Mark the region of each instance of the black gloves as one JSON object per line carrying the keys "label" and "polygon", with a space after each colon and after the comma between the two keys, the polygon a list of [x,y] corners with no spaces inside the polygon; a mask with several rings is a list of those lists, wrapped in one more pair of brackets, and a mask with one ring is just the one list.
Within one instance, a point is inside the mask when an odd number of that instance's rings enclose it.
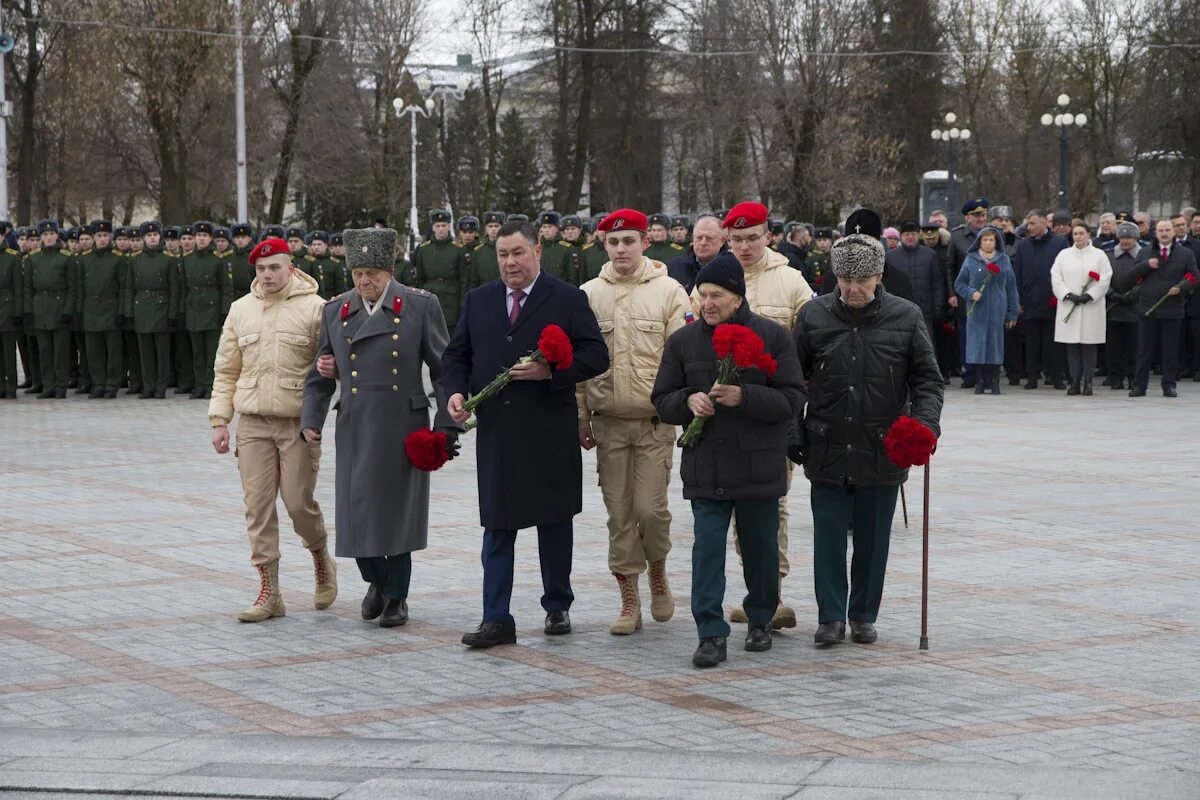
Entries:
{"label": "black gloves", "polygon": [[459,432],[452,429],[441,429],[440,432],[444,433],[447,439],[446,448],[446,452],[448,460],[452,460],[459,455],[461,449],[461,445],[458,440],[459,438]]}
{"label": "black gloves", "polygon": [[806,456],[806,454],[802,446],[796,445],[791,445],[788,449],[787,453],[788,459],[798,466],[803,466]]}
{"label": "black gloves", "polygon": [[1076,296],[1076,302],[1082,304],[1086,304],[1092,302],[1094,298],[1088,293],[1084,293]]}
{"label": "black gloves", "polygon": [[1079,304],[1078,296],[1073,293],[1067,293],[1064,298],[1064,301],[1069,302],[1076,304]]}

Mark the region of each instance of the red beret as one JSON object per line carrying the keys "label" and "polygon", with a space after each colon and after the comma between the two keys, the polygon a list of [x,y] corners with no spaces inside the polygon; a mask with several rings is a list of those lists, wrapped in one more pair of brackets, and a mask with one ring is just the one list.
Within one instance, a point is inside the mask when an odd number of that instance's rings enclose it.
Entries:
{"label": "red beret", "polygon": [[645,232],[647,228],[647,218],[645,214],[634,209],[618,209],[605,217],[597,226],[597,231],[602,232],[625,230],[633,230]]}
{"label": "red beret", "polygon": [[276,237],[269,237],[255,246],[249,255],[247,260],[250,265],[255,265],[257,261],[260,257],[268,257],[282,254],[291,255],[287,242],[280,238]]}
{"label": "red beret", "polygon": [[740,229],[767,223],[768,217],[768,209],[762,203],[747,201],[736,204],[729,212],[722,223],[722,228],[729,228]]}

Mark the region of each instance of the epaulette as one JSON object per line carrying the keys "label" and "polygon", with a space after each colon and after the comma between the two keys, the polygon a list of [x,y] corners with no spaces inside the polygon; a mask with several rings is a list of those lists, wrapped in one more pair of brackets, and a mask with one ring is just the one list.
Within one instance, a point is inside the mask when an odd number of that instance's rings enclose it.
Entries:
{"label": "epaulette", "polygon": [[681,245],[673,242],[669,245],[673,248],[682,252],[685,248]]}
{"label": "epaulette", "polygon": [[69,249],[59,249],[59,253],[67,257],[71,257],[73,255],[70,251]]}
{"label": "epaulette", "polygon": [[452,243],[455,247],[462,248],[464,245],[456,241],[452,242]]}
{"label": "epaulette", "polygon": [[432,243],[429,241],[425,241],[418,246],[422,248],[430,245]]}
{"label": "epaulette", "polygon": [[560,245],[569,248],[573,246],[570,243],[560,239],[556,243]]}
{"label": "epaulette", "polygon": [[83,251],[78,254],[79,256],[83,256],[91,254],[93,250],[94,249],[90,248],[84,251]]}
{"label": "epaulette", "polygon": [[334,263],[342,263],[342,261],[339,257],[333,256],[329,256],[330,260]]}
{"label": "epaulette", "polygon": [[350,293],[348,292],[344,292],[340,294],[333,297],[326,301],[326,306],[340,301]]}
{"label": "epaulette", "polygon": [[232,255],[232,251],[214,251],[214,255],[219,258],[227,258]]}
{"label": "epaulette", "polygon": [[5,248],[5,252],[11,255],[19,255],[19,251],[16,250],[11,248]]}
{"label": "epaulette", "polygon": [[305,260],[310,261],[317,261],[316,257],[312,256],[311,255],[306,253],[303,257]]}
{"label": "epaulette", "polygon": [[41,247],[35,247],[30,249],[26,256],[36,254],[41,252]]}
{"label": "epaulette", "polygon": [[432,293],[426,290],[414,287],[408,286],[404,286],[407,292],[419,295],[426,297],[431,297]]}
{"label": "epaulette", "polygon": [[477,245],[472,249],[474,250],[478,250],[486,246],[482,243]]}
{"label": "epaulette", "polygon": [[133,257],[141,254],[142,250],[138,249],[140,250],[135,250],[128,252],[127,257]]}
{"label": "epaulette", "polygon": [[586,250],[594,246],[594,243],[588,243],[579,248],[582,250]]}

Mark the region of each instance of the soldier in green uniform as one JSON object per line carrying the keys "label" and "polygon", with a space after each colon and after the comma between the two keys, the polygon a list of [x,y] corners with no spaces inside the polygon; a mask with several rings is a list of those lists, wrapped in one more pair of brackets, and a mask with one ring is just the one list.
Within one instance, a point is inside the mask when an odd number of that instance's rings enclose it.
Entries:
{"label": "soldier in green uniform", "polygon": [[476,272],[475,264],[476,248],[480,246],[480,228],[479,219],[472,215],[465,215],[456,222],[461,248],[459,255],[458,271],[463,280],[462,291],[459,299],[460,305],[468,290],[476,287],[474,283]]}
{"label": "soldier in green uniform", "polygon": [[685,252],[686,248],[669,240],[668,230],[671,222],[669,217],[661,212],[648,217],[648,234],[651,244],[644,252],[646,258],[666,263]]}
{"label": "soldier in green uniform", "polygon": [[681,246],[686,249],[691,245],[691,222],[688,216],[684,215],[671,216],[669,233],[671,241]]}
{"label": "soldier in green uniform", "polygon": [[336,232],[330,234],[330,261],[333,266],[340,271],[340,284],[346,291],[354,286],[351,271],[346,262],[346,250],[341,232]]}
{"label": "soldier in green uniform", "polygon": [[343,284],[341,264],[333,262],[328,251],[329,236],[327,232],[318,230],[309,235],[307,252],[297,264],[301,269],[315,279],[318,284],[318,295],[326,300],[331,299],[347,289]]}
{"label": "soldier in green uniform", "polygon": [[42,357],[42,391],[37,395],[41,398],[65,398],[70,366],[69,356],[70,352],[71,326],[75,304],[72,258],[68,250],[60,246],[57,222],[47,219],[39,222],[37,228],[42,246],[27,256],[23,308],[27,318],[32,315],[32,325],[37,337],[39,353]]}
{"label": "soldier in green uniform", "polygon": [[507,218],[504,212],[494,210],[485,212],[483,216],[483,224],[484,234],[480,242],[472,249],[471,270],[468,274],[468,288],[472,289],[489,282],[499,277],[498,262],[495,249],[496,239],[500,228]]}
{"label": "soldier in green uniform", "polygon": [[18,250],[4,246],[0,251],[0,399],[17,399],[19,386],[17,374],[18,352],[18,340],[23,324],[23,281],[22,258]]}
{"label": "soldier in green uniform", "polygon": [[18,247],[21,257],[22,281],[22,306],[23,312],[21,330],[18,340],[18,346],[26,381],[22,386],[27,394],[40,394],[43,390],[41,371],[41,360],[31,311],[24,303],[24,288],[29,280],[29,272],[28,255],[37,248],[40,241],[35,227],[22,228],[21,234],[18,238]]}
{"label": "soldier in green uniform", "polygon": [[127,260],[123,306],[126,316],[133,319],[138,341],[141,364],[142,385],[141,398],[165,398],[170,362],[172,329],[176,327],[179,304],[181,278],[177,259],[170,256],[161,247],[162,225],[155,220],[141,225],[143,248],[133,251]]}
{"label": "soldier in green uniform", "polygon": [[307,238],[305,228],[294,226],[286,230],[286,239],[293,258],[293,261],[298,267],[307,250],[305,244]]}
{"label": "soldier in green uniform", "polygon": [[413,254],[414,283],[417,287],[433,293],[439,300],[448,328],[453,329],[456,324],[462,301],[468,288],[466,275],[461,272],[459,255],[463,247],[453,239],[450,232],[451,214],[444,210],[430,211],[431,237],[417,247]]}
{"label": "soldier in green uniform", "polygon": [[221,226],[214,226],[212,240],[212,246],[213,252],[220,256],[225,256],[232,252],[231,243],[230,232],[228,228]]}
{"label": "soldier in green uniform", "polygon": [[[191,339],[184,327],[185,321],[181,308],[171,327],[171,358],[167,380],[167,388],[174,387],[174,394],[192,394],[194,390],[194,363]],[[177,284],[183,286],[183,256],[194,251],[194,236],[191,226],[169,226],[162,229],[162,250],[171,259],[177,273]],[[185,251],[183,244],[185,234],[190,243]]]}
{"label": "soldier in green uniform", "polygon": [[582,219],[577,215],[566,215],[561,218],[561,225],[562,237],[559,241],[559,245],[567,248],[567,253],[563,261],[564,278],[573,285],[580,286],[588,279],[586,275],[586,263],[583,257],[583,248],[586,244],[582,234]]}
{"label": "soldier in green uniform", "polygon": [[[248,258],[254,243],[254,229],[249,223],[237,223],[231,227],[233,249],[226,260],[231,286],[231,303],[249,293],[251,284],[256,276],[254,267],[249,264]],[[229,309],[225,309],[226,315]]]}
{"label": "soldier in green uniform", "polygon": [[561,216],[558,212],[552,210],[539,213],[536,222],[539,234],[539,239],[542,249],[540,264],[541,269],[559,279],[570,282],[568,250],[569,246],[561,243],[560,233],[561,227]]}
{"label": "soldier in green uniform", "polygon": [[[67,389],[75,388],[75,394],[88,394],[91,389],[91,380],[88,364],[81,316],[76,308],[71,308],[72,321],[69,327],[71,332],[68,357],[69,369]],[[66,233],[67,248],[69,252],[71,279],[76,282],[75,298],[78,297],[81,264],[78,259],[92,248],[92,236],[89,228],[85,225],[69,228]]]}
{"label": "soldier in green uniform", "polygon": [[[125,376],[121,388],[126,388],[126,395],[138,395],[142,391],[141,368],[137,337],[132,316],[123,313],[124,323],[122,327],[122,345]],[[133,249],[131,243],[139,238],[137,229],[120,226],[113,229],[114,252],[123,259],[128,259]],[[122,271],[127,273],[129,261],[123,261]],[[124,312],[124,303],[121,310]]]}
{"label": "soldier in green uniform", "polygon": [[830,293],[836,285],[836,279],[830,275],[830,251],[833,241],[833,233],[831,228],[827,227],[816,228],[813,248],[809,250],[805,260],[803,275],[815,294],[820,295]]}
{"label": "soldier in green uniform", "polygon": [[466,250],[473,250],[475,246],[479,243],[480,229],[480,223],[478,218],[472,215],[464,215],[457,220],[456,227],[459,242]]}
{"label": "soldier in green uniform", "polygon": [[122,308],[127,263],[125,258],[113,250],[111,244],[112,223],[108,220],[96,220],[89,225],[94,245],[79,258],[77,276],[79,283],[76,295],[76,312],[85,336],[85,348],[90,372],[90,398],[115,398],[124,373],[123,348],[123,329],[125,321]]}
{"label": "soldier in green uniform", "polygon": [[182,307],[185,328],[190,338],[194,370],[193,389],[189,396],[194,399],[211,398],[214,362],[226,309],[231,306],[231,283],[225,257],[217,255],[212,249],[213,224],[207,221],[197,221],[192,227],[195,238],[195,250],[182,258]]}
{"label": "soldier in green uniform", "polygon": [[264,226],[259,235],[259,242],[268,238],[275,238],[286,239],[286,230],[282,225],[274,224]]}
{"label": "soldier in green uniform", "polygon": [[191,225],[178,226],[179,256],[190,254],[194,249],[194,232]]}

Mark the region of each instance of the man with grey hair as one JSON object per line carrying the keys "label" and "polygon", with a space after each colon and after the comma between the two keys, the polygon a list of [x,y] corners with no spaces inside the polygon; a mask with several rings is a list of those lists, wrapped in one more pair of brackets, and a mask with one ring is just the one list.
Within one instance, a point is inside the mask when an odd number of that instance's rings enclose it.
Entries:
{"label": "man with grey hair", "polygon": [[406,624],[409,614],[407,600],[412,571],[412,553],[427,547],[430,473],[415,468],[405,456],[407,435],[430,426],[430,401],[423,384],[422,369],[427,366],[437,399],[433,428],[447,435],[448,456],[453,457],[460,427],[449,418],[441,385],[442,355],[449,338],[439,298],[431,292],[402,285],[395,278],[396,231],[387,227],[346,230],[342,234],[355,288],[324,304],[317,363],[306,379],[301,427],[305,440],[319,447],[330,402],[339,378],[341,387],[337,419],[336,512],[337,556],[355,558],[367,590],[360,609],[363,620],[379,619],[380,628]]}
{"label": "man with grey hair", "polygon": [[[854,232],[837,241],[831,250],[831,266],[838,287],[801,308],[793,333],[801,366],[809,381],[808,404],[802,421],[794,427],[788,457],[802,466],[810,482],[814,529],[814,577],[820,622],[813,640],[818,644],[842,643],[848,616],[853,642],[868,643],[876,641],[875,623],[881,603],[892,521],[900,487],[909,473],[891,464],[883,451],[883,435],[901,414],[910,415],[939,435],[944,386],[923,315],[917,306],[887,293],[881,282],[885,261],[878,215],[864,208],[847,219],[845,230]],[[853,526],[853,553],[848,584],[846,566],[847,532]]]}
{"label": "man with grey hair", "polygon": [[1101,214],[1098,220],[1098,231],[1092,242],[1094,246],[1106,253],[1111,254],[1118,244],[1118,237],[1116,233],[1116,215],[1110,211]]}
{"label": "man with grey hair", "polygon": [[721,226],[721,222],[714,214],[704,213],[697,218],[692,230],[692,241],[688,251],[670,260],[667,264],[668,275],[673,278],[683,286],[686,292],[692,292],[696,278],[703,266],[709,262],[725,249],[726,238]]}

